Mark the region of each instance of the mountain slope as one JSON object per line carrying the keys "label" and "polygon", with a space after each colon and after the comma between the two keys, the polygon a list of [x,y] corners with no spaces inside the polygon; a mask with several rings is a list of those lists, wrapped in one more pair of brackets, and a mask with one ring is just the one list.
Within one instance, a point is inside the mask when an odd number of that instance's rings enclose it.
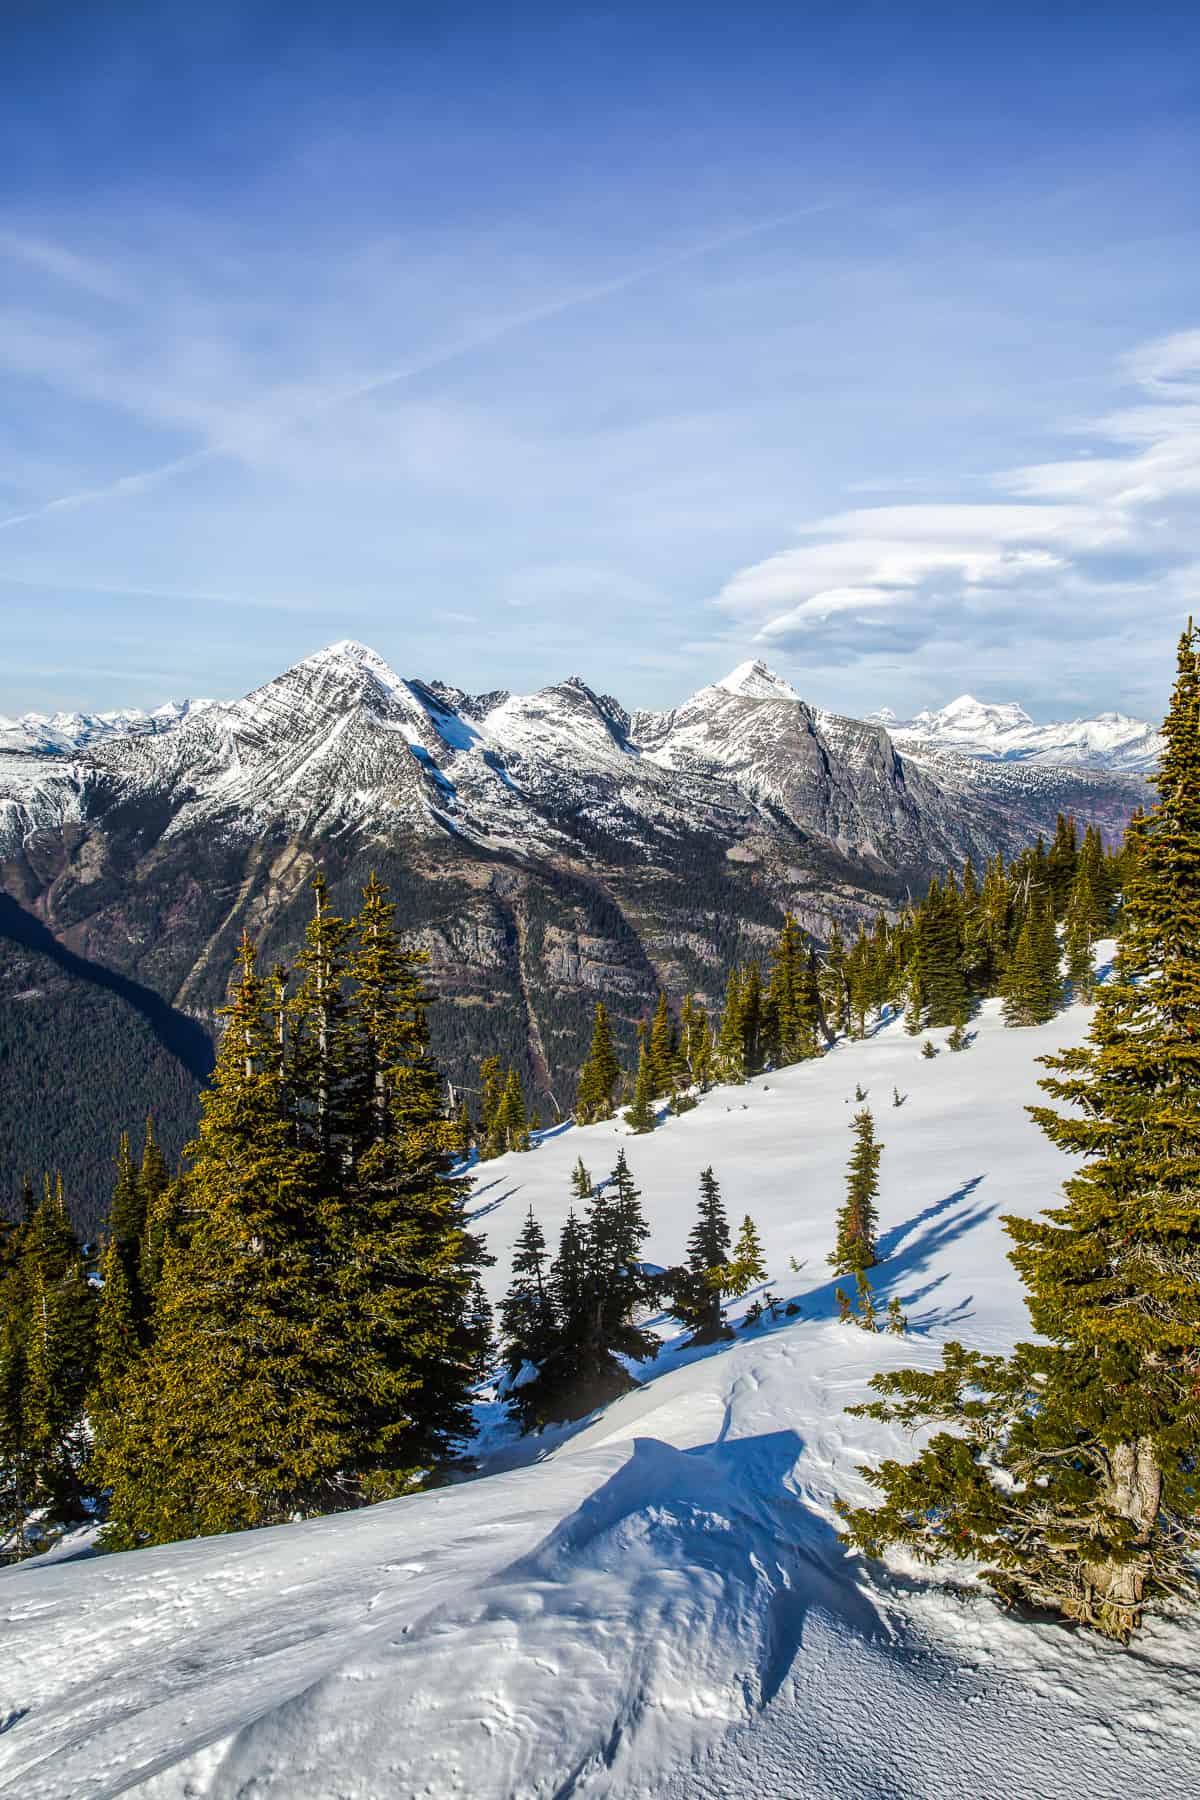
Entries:
{"label": "mountain slope", "polygon": [[[610,1125],[569,1130],[486,1167],[475,1199],[499,1261],[489,1278],[496,1294],[507,1281],[509,1247],[530,1202],[549,1227],[562,1221],[575,1157],[602,1174],[625,1144],[654,1230],[649,1255],[676,1259],[693,1220],[698,1169],[714,1164],[733,1218],[749,1208],[761,1228],[775,1292],[798,1301],[802,1316],[740,1333],[733,1345],[697,1354],[670,1343],[639,1388],[577,1431],[516,1444],[483,1408],[492,1471],[483,1479],[338,1518],[88,1562],[22,1565],[0,1575],[8,1632],[0,1682],[0,1791],[46,1800],[137,1790],[158,1800],[318,1800],[400,1794],[497,1800],[575,1795],[740,1800],[776,1795],[1002,1800],[1059,1793],[1063,1769],[1094,1795],[1190,1795],[1200,1739],[1200,1627],[1154,1620],[1131,1654],[1055,1625],[1007,1616],[960,1571],[879,1570],[844,1556],[834,1537],[833,1497],[867,1497],[857,1464],[912,1449],[902,1433],[845,1415],[876,1368],[936,1363],[945,1336],[1001,1350],[1028,1327],[998,1216],[1051,1204],[1068,1164],[1027,1119],[1042,1052],[1083,1039],[1088,1016],[1079,1008],[1034,1031],[1005,1031],[989,1002],[970,1051],[926,1061],[896,1022],[815,1062],[705,1098],[698,1110],[632,1141]],[[855,1083],[868,1088],[883,1143],[879,1295],[899,1294],[914,1326],[909,1338],[871,1337],[837,1324],[825,1262],[845,1163]],[[910,1097],[898,1111],[888,1104],[894,1083]]]}
{"label": "mountain slope", "polygon": [[[247,931],[270,960],[292,963],[308,920],[310,874],[323,868],[338,906],[349,913],[372,870],[393,888],[402,927],[430,956],[435,1051],[455,1083],[475,1087],[479,1057],[493,1052],[514,1063],[548,1115],[570,1107],[597,997],[609,1002],[622,1054],[631,1063],[636,1025],[661,988],[718,1003],[732,962],[765,954],[787,908],[819,940],[836,919],[847,934],[951,866],[1021,849],[1065,805],[1117,832],[1145,788],[1132,778],[996,763],[1004,790],[979,774],[993,766],[949,752],[935,769],[898,753],[884,728],[816,710],[762,664],[747,664],[668,712],[634,714],[574,676],[531,695],[471,694],[441,682],[402,678],[369,648],[346,640],[312,656],[240,699],[187,710],[169,730],[111,735],[67,754],[0,753],[0,888],[73,952],[146,988],[213,1031],[241,934]],[[79,1163],[63,1170],[87,1220],[103,1201]],[[89,1169],[108,1164],[112,1143],[88,1143]],[[0,1162],[0,1192],[11,1191],[21,1168]],[[36,1097],[17,1089],[17,1114]]]}
{"label": "mountain slope", "polygon": [[195,1130],[201,1086],[212,1065],[212,1039],[198,1022],[171,1009],[155,992],[65,949],[41,923],[0,894],[0,1167],[8,1173],[0,1198],[0,1211],[13,1217],[20,1177],[27,1173],[39,1184],[43,1170],[63,1172],[77,1225],[87,1238],[94,1236],[112,1191],[116,1140],[123,1129],[140,1145],[147,1116],[152,1114],[164,1153],[174,1162]]}

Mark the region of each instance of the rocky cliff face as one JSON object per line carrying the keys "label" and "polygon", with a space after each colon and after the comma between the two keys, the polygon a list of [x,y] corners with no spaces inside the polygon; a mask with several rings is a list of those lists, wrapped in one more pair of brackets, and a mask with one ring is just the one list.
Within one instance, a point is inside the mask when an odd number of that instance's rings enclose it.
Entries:
{"label": "rocky cliff face", "polygon": [[[729,963],[766,945],[787,907],[817,936],[836,918],[849,930],[950,864],[1016,850],[1052,823],[1063,785],[1038,769],[1001,794],[960,767],[921,767],[898,752],[885,728],[817,711],[760,664],[750,664],[668,712],[631,714],[575,676],[533,695],[469,694],[442,682],[403,679],[364,646],[345,642],[307,659],[242,699],[183,711],[172,728],[112,735],[58,751],[0,750],[0,888],[88,965],[118,972],[211,1028],[243,929],[273,958],[289,959],[304,933],[310,873],[320,864],[345,910],[372,868],[393,887],[403,926],[429,954],[437,1047],[453,1077],[469,1085],[480,1053],[509,1056],[542,1094],[544,1110],[569,1106],[595,997],[608,998],[626,1045],[658,986],[719,998]],[[1078,816],[1134,804],[1136,784],[1080,780],[1072,796]],[[37,1002],[26,1002],[21,1031],[37,1032]]]}

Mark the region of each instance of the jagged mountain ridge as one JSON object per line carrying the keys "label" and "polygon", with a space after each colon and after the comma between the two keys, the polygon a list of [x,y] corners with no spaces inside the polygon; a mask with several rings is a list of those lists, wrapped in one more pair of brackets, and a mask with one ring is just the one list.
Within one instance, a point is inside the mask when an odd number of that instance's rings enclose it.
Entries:
{"label": "jagged mountain ridge", "polygon": [[[626,1054],[659,986],[718,1002],[731,962],[766,950],[786,907],[819,939],[836,918],[849,933],[951,864],[1019,848],[1052,822],[1065,775],[1079,816],[1127,816],[1142,787],[1126,778],[998,765],[1014,785],[1000,797],[975,777],[990,766],[962,757],[963,769],[929,770],[897,751],[884,727],[817,710],[761,665],[749,664],[668,711],[632,713],[574,676],[531,695],[469,694],[444,682],[403,678],[367,647],[346,641],[309,657],[241,699],[189,710],[171,729],[109,736],[62,755],[0,754],[0,887],[76,954],[151,989],[178,1011],[213,1029],[243,930],[271,960],[292,961],[309,914],[308,877],[320,865],[343,911],[373,868],[393,888],[403,929],[430,957],[435,1049],[451,1076],[471,1088],[480,1055],[495,1052],[515,1062],[546,1108],[569,1105],[596,997],[608,1000]],[[20,1042],[54,1029],[53,1006],[35,996],[21,1002]],[[21,1144],[0,1141],[0,1190],[16,1181]],[[90,1122],[92,1135],[142,1128],[133,1118]],[[91,1140],[79,1168],[104,1161]],[[9,1118],[36,1102],[17,1093]]]}
{"label": "jagged mountain ridge", "polygon": [[10,752],[0,764],[0,849],[12,855],[30,830],[84,821],[125,795],[156,793],[169,808],[168,835],[207,824],[245,833],[276,823],[317,830],[336,821],[445,833],[534,853],[561,853],[579,833],[610,835],[643,849],[657,832],[717,829],[735,835],[780,822],[824,840],[831,850],[881,871],[940,866],[1027,832],[1028,820],[964,808],[896,747],[879,722],[849,720],[813,707],[762,663],[747,663],[670,711],[630,713],[574,676],[530,696],[499,691],[475,697],[439,681],[404,680],[368,647],[347,640],[316,653],[238,701],[179,707],[157,730],[112,731],[48,762]]}
{"label": "jagged mountain ridge", "polygon": [[111,736],[49,766],[25,759],[17,777],[0,767],[0,849],[15,854],[30,824],[44,830],[58,808],[64,822],[81,823],[131,795],[156,795],[169,811],[165,836],[207,825],[246,834],[276,823],[313,832],[339,823],[399,828],[539,854],[562,854],[580,837],[603,835],[645,850],[660,833],[715,831],[736,838],[785,823],[878,872],[944,864],[1006,840],[1013,828],[999,815],[979,819],[949,805],[935,783],[902,763],[883,728],[818,712],[760,665],[748,665],[668,712],[630,714],[574,676],[532,695],[467,696],[445,684],[402,679],[371,650],[347,640],[319,652],[243,698],[184,714],[170,731]]}

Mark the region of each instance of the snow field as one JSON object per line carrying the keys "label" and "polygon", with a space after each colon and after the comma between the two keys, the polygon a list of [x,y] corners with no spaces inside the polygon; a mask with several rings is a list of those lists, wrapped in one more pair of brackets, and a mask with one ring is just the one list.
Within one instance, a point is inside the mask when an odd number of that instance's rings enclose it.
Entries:
{"label": "snow field", "polygon": [[[42,1800],[87,1800],[131,1791],[170,1800],[405,1800],[409,1795],[534,1800],[599,1795],[662,1799],[856,1796],[856,1800],[1051,1800],[1068,1781],[1096,1798],[1194,1794],[1200,1690],[1200,1629],[1157,1620],[1130,1653],[1056,1626],[1007,1617],[958,1570],[878,1569],[845,1556],[836,1540],[835,1496],[869,1497],[856,1465],[912,1448],[895,1429],[846,1416],[877,1368],[934,1362],[947,1335],[1002,1349],[1028,1328],[999,1215],[1051,1205],[1068,1165],[1022,1111],[1037,1096],[1035,1056],[1084,1038],[1089,1015],[1076,1008],[1038,1030],[1004,1031],[990,1002],[968,1052],[926,1060],[896,1022],[817,1061],[707,1096],[698,1109],[638,1139],[608,1125],[550,1133],[535,1151],[482,1165],[474,1202],[497,1261],[488,1278],[495,1296],[507,1285],[509,1252],[530,1201],[554,1244],[577,1155],[600,1178],[625,1147],[654,1230],[646,1255],[665,1264],[682,1256],[702,1166],[713,1163],[733,1225],[749,1210],[762,1232],[773,1290],[803,1316],[739,1333],[733,1345],[692,1352],[670,1342],[637,1390],[577,1428],[520,1441],[484,1407],[484,1478],[344,1516],[110,1558],[23,1565],[0,1575],[0,1790]],[[826,1263],[849,1147],[856,1081],[865,1086],[882,1143],[880,1300],[898,1292],[915,1329],[903,1340],[838,1325]]]}

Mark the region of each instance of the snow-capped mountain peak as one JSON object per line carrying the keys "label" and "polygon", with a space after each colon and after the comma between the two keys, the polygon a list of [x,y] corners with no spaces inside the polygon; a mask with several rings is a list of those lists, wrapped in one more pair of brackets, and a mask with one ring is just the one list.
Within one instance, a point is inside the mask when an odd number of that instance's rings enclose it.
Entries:
{"label": "snow-capped mountain peak", "polygon": [[777,674],[761,659],[746,660],[713,685],[725,691],[742,697],[756,699],[779,699],[800,700],[801,696],[785,679]]}
{"label": "snow-capped mountain peak", "polygon": [[917,722],[924,722],[937,730],[969,732],[1004,732],[1035,724],[1033,719],[1018,702],[989,703],[978,700],[970,694],[962,694],[936,713],[928,712],[917,715]]}
{"label": "snow-capped mountain peak", "polygon": [[407,705],[413,704],[409,685],[382,656],[368,646],[350,638],[333,643],[305,658],[296,666],[296,670],[315,675],[321,683],[327,680],[339,686],[349,683],[356,688],[372,682]]}

